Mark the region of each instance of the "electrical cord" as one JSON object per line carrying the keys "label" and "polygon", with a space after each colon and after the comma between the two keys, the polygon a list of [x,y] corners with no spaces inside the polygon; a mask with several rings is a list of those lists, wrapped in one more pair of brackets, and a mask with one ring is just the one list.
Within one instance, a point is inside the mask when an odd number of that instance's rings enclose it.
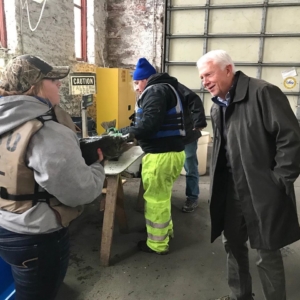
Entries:
{"label": "electrical cord", "polygon": [[23,9],[25,8],[25,4],[26,5],[28,21],[29,27],[31,31],[35,31],[38,27],[42,18],[44,10],[47,0],[44,0],[44,1],[39,18],[35,27],[33,28],[31,24],[30,18],[30,14],[29,9],[28,0],[25,0],[24,4],[22,1],[23,0],[20,0],[22,8]]}

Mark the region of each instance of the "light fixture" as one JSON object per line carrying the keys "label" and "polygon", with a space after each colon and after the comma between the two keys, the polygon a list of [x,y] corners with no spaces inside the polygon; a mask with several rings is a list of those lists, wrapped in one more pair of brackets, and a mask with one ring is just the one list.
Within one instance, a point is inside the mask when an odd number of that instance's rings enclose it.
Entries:
{"label": "light fixture", "polygon": [[39,3],[43,3],[44,0],[32,0],[35,2]]}

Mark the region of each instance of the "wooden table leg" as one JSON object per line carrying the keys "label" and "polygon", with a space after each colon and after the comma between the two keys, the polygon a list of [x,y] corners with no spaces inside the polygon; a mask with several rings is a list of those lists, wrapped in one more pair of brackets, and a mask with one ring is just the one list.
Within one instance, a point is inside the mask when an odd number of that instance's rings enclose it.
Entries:
{"label": "wooden table leg", "polygon": [[117,199],[116,216],[118,221],[120,233],[128,233],[128,225],[126,216],[124,208],[124,197],[123,186],[121,178],[121,176],[119,176],[118,186],[117,195]]}
{"label": "wooden table leg", "polygon": [[107,185],[107,178],[105,178],[103,186],[101,195],[99,196],[101,197],[100,200],[100,211],[104,211],[105,209],[105,200],[106,196],[104,198],[103,195],[104,194],[106,195]]}
{"label": "wooden table leg", "polygon": [[111,249],[112,240],[114,225],[114,219],[116,207],[116,202],[118,190],[118,186],[120,179],[120,174],[112,176],[107,176],[107,186],[106,201],[105,205],[103,225],[102,232],[101,246],[100,255],[100,264],[103,266],[109,266],[110,253]]}
{"label": "wooden table leg", "polygon": [[128,227],[127,220],[124,208],[124,196],[122,180],[120,174],[112,176],[107,176],[107,184],[105,204],[104,217],[103,223],[101,244],[100,257],[100,262],[102,266],[109,266],[109,262],[111,249],[114,226],[114,219],[115,213],[119,224],[119,229],[121,233],[128,233]]}

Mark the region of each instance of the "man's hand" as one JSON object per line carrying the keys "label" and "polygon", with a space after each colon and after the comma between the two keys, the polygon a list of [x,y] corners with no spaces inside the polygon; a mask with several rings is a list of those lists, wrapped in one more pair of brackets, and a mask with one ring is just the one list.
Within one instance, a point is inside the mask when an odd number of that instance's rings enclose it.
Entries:
{"label": "man's hand", "polygon": [[103,156],[102,150],[99,148],[98,147],[97,152],[99,158],[99,162],[102,162],[104,157]]}

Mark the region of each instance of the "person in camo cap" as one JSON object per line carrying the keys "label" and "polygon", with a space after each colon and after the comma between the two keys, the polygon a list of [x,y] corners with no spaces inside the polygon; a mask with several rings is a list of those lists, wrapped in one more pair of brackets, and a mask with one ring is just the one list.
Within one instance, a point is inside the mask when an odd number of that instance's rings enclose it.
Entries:
{"label": "person in camo cap", "polygon": [[0,257],[12,266],[16,292],[16,299],[29,300],[41,299],[46,300],[54,299],[67,271],[69,255],[69,245],[68,224],[82,213],[82,205],[92,202],[101,192],[105,176],[103,166],[99,163],[103,158],[102,152],[98,148],[98,160],[89,166],[85,165],[71,118],[59,106],[60,99],[59,95],[60,81],[68,75],[70,67],[58,67],[52,66],[38,57],[30,55],[21,55],[11,60],[7,65],[1,77],[0,86]]}
{"label": "person in camo cap", "polygon": [[35,56],[29,55],[22,55],[15,58],[8,63],[5,70],[2,75],[0,85],[5,91],[16,92],[22,92],[22,94],[26,92],[35,84],[39,82],[44,79],[50,79],[57,80],[65,78],[68,74],[70,69],[66,66],[53,67],[41,59]]}

